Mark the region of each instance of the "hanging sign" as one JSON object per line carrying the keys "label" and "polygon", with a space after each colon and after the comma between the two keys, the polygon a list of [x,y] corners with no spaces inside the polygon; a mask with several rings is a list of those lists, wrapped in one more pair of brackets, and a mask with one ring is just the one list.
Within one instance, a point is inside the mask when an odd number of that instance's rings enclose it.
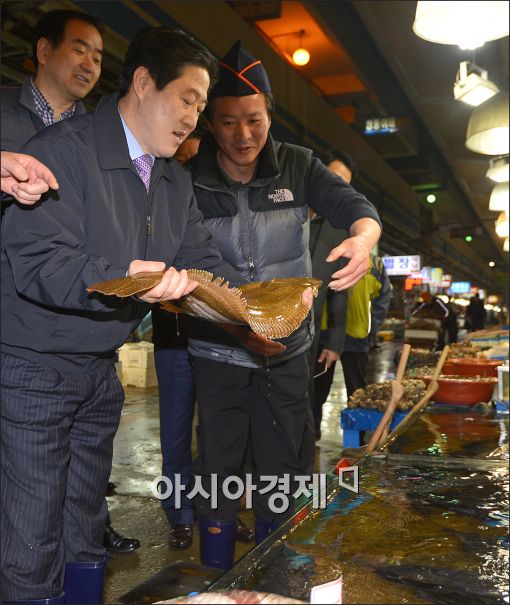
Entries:
{"label": "hanging sign", "polygon": [[382,260],[388,275],[407,275],[420,270],[421,264],[421,260],[419,255],[415,255],[411,256],[386,256],[382,257]]}
{"label": "hanging sign", "polygon": [[452,294],[465,294],[470,293],[471,289],[471,283],[469,282],[452,282],[451,285],[450,289]]}
{"label": "hanging sign", "polygon": [[443,274],[443,269],[438,267],[432,267],[430,273],[430,282],[431,286],[435,286],[436,287],[440,286],[442,280]]}

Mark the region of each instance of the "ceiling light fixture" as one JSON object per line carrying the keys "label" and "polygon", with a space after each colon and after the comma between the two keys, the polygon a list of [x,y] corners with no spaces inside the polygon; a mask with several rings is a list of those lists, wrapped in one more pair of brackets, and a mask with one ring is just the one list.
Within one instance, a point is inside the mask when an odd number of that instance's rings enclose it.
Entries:
{"label": "ceiling light fixture", "polygon": [[495,211],[499,212],[503,211],[508,213],[509,207],[509,182],[503,182],[496,185],[492,191],[490,196],[489,209],[491,211]]}
{"label": "ceiling light fixture", "polygon": [[299,37],[298,48],[295,49],[291,57],[289,52],[284,53],[292,60],[295,65],[302,66],[306,65],[310,59],[310,54],[308,50],[302,46],[302,39],[306,32],[303,28],[301,30],[294,32],[278,34],[274,36],[271,36],[271,40],[280,37]]}
{"label": "ceiling light fixture", "polygon": [[495,262],[493,261],[490,261],[488,264],[490,265],[488,266],[492,268],[495,267]]}
{"label": "ceiling light fixture", "polygon": [[302,45],[302,38],[305,33],[305,30],[300,30],[299,35],[299,48],[295,50],[292,56],[294,63],[299,66],[304,66],[309,62],[310,58],[310,54]]}
{"label": "ceiling light fixture", "polygon": [[492,180],[498,183],[505,182],[509,182],[509,159],[508,155],[490,159],[490,165],[488,170],[486,176]]}
{"label": "ceiling light fixture", "polygon": [[509,237],[510,233],[509,226],[509,220],[508,216],[505,212],[501,212],[496,221],[495,226],[496,234],[500,237]]}
{"label": "ceiling light fixture", "polygon": [[437,199],[435,195],[433,194],[428,194],[426,197],[426,201],[431,204],[436,202]]}
{"label": "ceiling light fixture", "polygon": [[463,50],[472,50],[481,46],[486,42],[507,36],[509,32],[509,3],[505,1],[435,1],[427,0],[417,2],[413,31],[420,37],[428,41],[436,43],[457,45]]}
{"label": "ceiling light fixture", "polygon": [[294,51],[292,58],[295,64],[299,66],[303,66],[307,64],[309,62],[310,58],[310,54],[305,48],[301,47]]}
{"label": "ceiling light fixture", "polygon": [[467,130],[466,141],[466,147],[470,150],[477,153],[489,155],[499,155],[508,154],[509,150],[509,96],[508,92],[499,92],[499,93],[474,110],[470,117]]}
{"label": "ceiling light fixture", "polygon": [[488,80],[488,75],[487,71],[467,61],[462,61],[459,66],[456,81],[454,85],[454,98],[473,106],[478,106],[499,92],[497,86]]}

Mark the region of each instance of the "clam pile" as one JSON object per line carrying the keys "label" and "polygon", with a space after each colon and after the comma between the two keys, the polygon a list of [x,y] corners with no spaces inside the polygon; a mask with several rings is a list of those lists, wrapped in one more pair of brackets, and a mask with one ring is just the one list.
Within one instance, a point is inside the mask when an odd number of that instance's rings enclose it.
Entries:
{"label": "clam pile", "polygon": [[[364,389],[357,389],[349,398],[347,405],[351,409],[356,407],[373,409],[384,411],[390,402],[392,390],[391,385],[391,381],[385,381],[381,383],[367,385]],[[403,379],[402,384],[404,392],[401,400],[397,405],[397,410],[404,411],[410,409],[421,400],[426,390],[426,386],[424,380],[414,379]]]}
{"label": "clam pile", "polygon": [[455,358],[455,359],[467,357],[477,357],[480,352],[481,352],[481,348],[472,344],[468,342],[463,343],[451,343],[448,358]]}
{"label": "clam pile", "polygon": [[[407,364],[408,367],[434,366],[439,358],[440,354],[440,351],[430,351],[430,349],[418,348],[413,347],[410,352]],[[396,350],[394,359],[395,367],[397,367],[403,350]]]}

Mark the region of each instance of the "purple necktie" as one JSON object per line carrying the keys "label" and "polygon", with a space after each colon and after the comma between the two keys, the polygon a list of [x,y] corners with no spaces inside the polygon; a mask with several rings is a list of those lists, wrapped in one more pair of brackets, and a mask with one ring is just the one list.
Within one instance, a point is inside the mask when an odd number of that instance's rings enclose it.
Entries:
{"label": "purple necktie", "polygon": [[152,166],[152,159],[149,154],[145,154],[133,160],[135,166],[140,177],[144,183],[148,192],[150,182]]}

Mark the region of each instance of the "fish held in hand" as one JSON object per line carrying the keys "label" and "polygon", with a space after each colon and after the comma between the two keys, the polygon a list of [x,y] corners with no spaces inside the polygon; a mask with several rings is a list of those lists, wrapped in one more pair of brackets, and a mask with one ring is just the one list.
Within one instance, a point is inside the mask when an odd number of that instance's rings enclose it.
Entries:
{"label": "fish held in hand", "polygon": [[[187,270],[190,281],[195,281],[199,284],[191,293],[175,301],[165,301],[161,303],[162,308],[172,312],[182,312],[214,322],[247,325],[256,333],[272,340],[289,336],[298,328],[310,311],[309,305],[302,299],[306,290],[311,289],[313,296],[317,296],[321,281],[313,278],[276,278],[268,281],[245,284],[237,288],[231,286],[220,277],[215,277],[209,272],[196,269]],[[87,291],[122,297],[132,296],[152,288],[159,284],[163,276],[163,272],[144,273],[102,282],[90,286]]]}

